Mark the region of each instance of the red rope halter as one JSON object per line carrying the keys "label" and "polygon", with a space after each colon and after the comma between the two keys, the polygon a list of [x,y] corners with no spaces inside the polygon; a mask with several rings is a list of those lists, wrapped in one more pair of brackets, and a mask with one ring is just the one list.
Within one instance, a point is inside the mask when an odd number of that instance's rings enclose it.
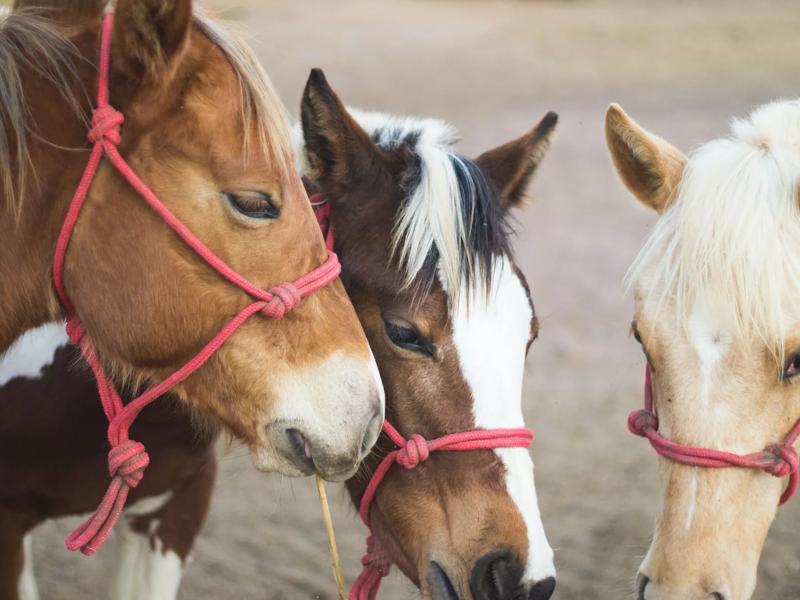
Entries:
{"label": "red rope halter", "polygon": [[647,438],[657,453],[673,461],[690,466],[710,468],[727,468],[732,467],[762,470],[776,477],[789,477],[789,481],[780,499],[781,505],[790,499],[798,486],[798,455],[793,446],[800,433],[800,421],[798,421],[780,443],[769,446],[763,451],[742,455],[710,449],[682,445],[668,439],[658,433],[658,418],[654,410],[651,377],[649,365],[646,369],[645,386],[645,409],[631,412],[628,418],[628,428],[632,433]]}
{"label": "red rope halter", "polygon": [[[383,425],[383,431],[398,448],[388,453],[374,471],[361,499],[359,514],[366,526],[371,530],[369,514],[379,486],[392,466],[396,463],[407,469],[414,469],[418,464],[427,460],[431,452],[442,451],[465,451],[504,448],[528,448],[532,442],[534,435],[531,430],[524,428],[481,430],[474,430],[450,434],[431,440],[427,440],[417,433],[405,438],[386,420]],[[371,533],[367,538],[367,550],[362,559],[363,570],[352,586],[349,596],[350,600],[375,600],[383,577],[389,574],[391,562],[384,552],[376,536]]]}
{"label": "red rope halter", "polygon": [[[149,462],[149,458],[142,444],[129,438],[129,428],[142,409],[195,372],[252,316],[258,313],[271,319],[280,319],[305,297],[326,286],[339,276],[341,268],[335,253],[329,252],[326,262],[292,283],[283,283],[267,292],[254,285],[226,264],[202,242],[169,210],[137,175],[119,153],[117,147],[121,140],[120,128],[125,117],[108,103],[108,89],[113,13],[104,16],[101,33],[97,104],[92,116],[92,125],[87,137],[93,145],[88,162],[71,202],[56,244],[53,267],[54,284],[67,318],[67,332],[71,342],[79,346],[96,379],[101,402],[108,421],[109,471],[112,480],[98,508],[92,516],[69,535],[66,541],[67,548],[91,555],[102,546],[120,515],[130,490],[139,483]],[[216,272],[256,300],[237,314],[193,357],[174,373],[127,404],[123,404],[117,391],[104,372],[99,358],[70,300],[63,281],[64,262],[70,239],[90,186],[103,156],[107,159],[164,222],[197,254]]]}

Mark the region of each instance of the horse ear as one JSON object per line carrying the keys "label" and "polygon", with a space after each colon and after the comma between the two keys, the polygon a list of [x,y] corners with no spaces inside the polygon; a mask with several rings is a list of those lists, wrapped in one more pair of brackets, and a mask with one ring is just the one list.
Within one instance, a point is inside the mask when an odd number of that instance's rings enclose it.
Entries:
{"label": "horse ear", "polygon": [[162,80],[172,72],[187,44],[192,15],[192,0],[118,0],[116,4],[113,41],[114,45],[114,66],[135,80],[153,84]]}
{"label": "horse ear", "polygon": [[522,204],[528,184],[547,151],[558,120],[557,114],[549,111],[542,120],[529,132],[521,137],[482,154],[475,160],[500,191],[500,198],[505,208],[518,207]]}
{"label": "horse ear", "polygon": [[611,104],[607,112],[605,124],[607,145],[616,171],[629,191],[646,206],[661,214],[674,194],[681,179],[686,161],[685,155],[665,140],[644,130],[634,121],[617,104]]}
{"label": "horse ear", "polygon": [[376,168],[382,168],[384,154],[348,112],[344,105],[328,83],[322,69],[312,69],[304,90],[301,106],[301,119],[304,138],[307,175],[321,190],[338,194],[362,181],[374,180]]}
{"label": "horse ear", "polygon": [[72,23],[95,17],[99,18],[109,0],[14,0],[11,10],[16,11],[31,9],[43,12],[52,19]]}

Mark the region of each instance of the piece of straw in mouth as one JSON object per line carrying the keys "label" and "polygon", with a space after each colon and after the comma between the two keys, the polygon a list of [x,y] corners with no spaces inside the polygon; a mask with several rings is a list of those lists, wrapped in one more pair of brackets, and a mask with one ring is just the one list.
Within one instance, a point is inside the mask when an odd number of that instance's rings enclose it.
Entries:
{"label": "piece of straw in mouth", "polygon": [[346,591],[341,569],[341,565],[335,536],[332,519],[323,480],[317,474],[316,479],[317,489],[319,494],[321,509],[327,535],[332,569],[340,600],[347,600]]}

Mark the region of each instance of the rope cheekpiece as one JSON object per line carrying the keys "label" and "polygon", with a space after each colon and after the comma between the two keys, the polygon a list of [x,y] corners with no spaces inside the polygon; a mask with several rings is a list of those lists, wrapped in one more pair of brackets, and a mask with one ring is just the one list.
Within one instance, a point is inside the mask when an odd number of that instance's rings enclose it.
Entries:
{"label": "rope cheekpiece", "polygon": [[[396,463],[406,469],[413,469],[429,458],[432,452],[443,451],[465,451],[504,448],[528,448],[532,442],[534,435],[531,430],[524,428],[476,430],[450,434],[431,440],[427,440],[419,434],[413,434],[405,439],[388,421],[384,421],[383,431],[398,448],[386,454],[375,470],[361,498],[359,514],[362,520],[371,531],[369,514],[379,486],[392,466]],[[367,550],[362,559],[362,571],[352,586],[349,596],[349,600],[376,600],[382,579],[390,573],[391,562],[374,534],[370,533],[366,540]]]}
{"label": "rope cheekpiece", "polygon": [[741,455],[710,449],[682,445],[666,438],[658,432],[658,419],[654,409],[652,390],[651,372],[649,366],[646,368],[645,387],[645,409],[633,411],[628,418],[628,428],[634,434],[646,438],[657,453],[668,459],[685,465],[708,468],[728,468],[732,467],[762,470],[778,478],[789,477],[789,481],[780,499],[781,505],[790,499],[798,486],[798,455],[793,445],[800,434],[800,421],[798,421],[780,443],[772,445],[760,452]]}
{"label": "rope cheekpiece", "polygon": [[[92,117],[88,138],[93,145],[89,159],[70,204],[56,244],[53,267],[54,286],[67,316],[66,330],[70,341],[80,348],[96,379],[100,400],[109,423],[107,436],[110,446],[108,460],[111,482],[96,512],[68,536],[66,544],[71,551],[79,549],[89,556],[101,547],[119,518],[130,490],[138,485],[149,462],[149,458],[143,445],[129,438],[129,428],[142,409],[195,372],[253,315],[259,314],[272,319],[281,319],[305,297],[323,288],[339,276],[341,267],[335,254],[331,250],[325,263],[292,283],[283,283],[268,291],[257,287],[225,263],[202,242],[169,210],[137,175],[118,152],[124,116],[108,103],[108,88],[113,14],[109,13],[104,16],[101,33],[97,104]],[[193,357],[178,370],[159,383],[125,405],[104,371],[100,360],[81,322],[65,288],[63,277],[65,258],[70,239],[90,186],[101,161],[105,157],[161,219],[204,261],[220,275],[252,297],[254,301],[239,312]]]}

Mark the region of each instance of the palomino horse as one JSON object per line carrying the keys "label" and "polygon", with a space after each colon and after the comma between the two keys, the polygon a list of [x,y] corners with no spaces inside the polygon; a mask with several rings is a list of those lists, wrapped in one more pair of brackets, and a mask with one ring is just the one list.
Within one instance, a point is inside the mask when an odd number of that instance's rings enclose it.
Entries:
{"label": "palomino horse", "polygon": [[[403,432],[419,432],[430,437],[477,427],[521,426],[520,387],[525,349],[538,332],[532,305],[522,274],[511,266],[505,220],[510,206],[519,204],[528,181],[545,152],[556,119],[551,114],[532,133],[473,162],[452,153],[453,131],[440,121],[396,118],[370,113],[356,113],[359,122],[390,152],[408,154],[400,169],[371,193],[357,171],[342,170],[342,192],[327,195],[335,208],[336,246],[350,257],[343,267],[344,280],[351,286],[387,382],[390,420]],[[539,517],[528,452],[511,449],[435,455],[412,471],[390,469],[376,498],[372,521],[389,555],[431,598],[548,599],[554,587],[552,556]],[[18,443],[16,455],[26,456],[39,436],[66,450],[64,462],[78,467],[74,471],[55,464],[51,470],[61,475],[56,486],[49,485],[41,464],[18,465],[28,487],[0,501],[27,509],[21,521],[0,524],[0,532],[14,532],[0,541],[0,557],[8,545],[29,547],[22,537],[42,519],[88,510],[104,482],[104,448],[99,439],[103,426],[92,382],[69,367],[75,357],[61,330],[50,325],[22,338],[0,365],[0,424],[23,411],[54,415],[51,424],[43,421],[37,431],[0,430],[0,445]],[[149,446],[153,460],[147,476],[133,493],[131,505],[117,528],[122,551],[112,583],[112,598],[132,600],[175,598],[184,561],[202,524],[212,490],[216,463],[213,432],[194,427],[182,405],[165,403],[152,406],[134,427],[135,434]],[[447,201],[445,219],[480,215],[493,229],[482,242],[472,226],[470,237],[444,240],[461,244],[454,284],[471,298],[470,314],[457,311],[438,280],[420,297],[404,284],[409,268],[389,258],[392,223],[399,223],[399,210],[416,193],[422,210],[437,201]],[[344,166],[340,152],[319,137],[322,131],[357,134],[371,153],[380,151],[345,111],[320,74],[314,74],[307,88],[302,109],[309,142],[307,156],[313,160],[329,148],[337,150],[322,167]],[[495,335],[505,335],[510,346],[501,365],[487,364],[487,368],[499,369],[491,407],[487,392],[475,379],[475,346],[493,342]],[[29,554],[22,563],[0,565],[0,580],[7,576],[28,600],[36,588]],[[355,500],[359,499],[367,473],[361,473],[349,484]],[[413,187],[402,187],[409,167],[421,170]],[[350,220],[357,214],[351,201],[363,206],[363,231]],[[485,279],[477,264],[488,266],[493,261],[493,278]],[[383,286],[364,285],[375,273],[381,273]],[[29,511],[29,498],[41,498],[39,511]],[[412,288],[425,282],[422,272],[415,274]],[[329,174],[324,176],[326,189],[336,189]],[[15,598],[9,588],[0,599]],[[419,188],[433,176],[434,186]]]}
{"label": "palomino horse", "polygon": [[744,120],[734,121],[730,136],[704,144],[687,157],[666,141],[640,128],[617,106],[610,107],[606,121],[608,145],[619,175],[627,187],[643,204],[659,213],[658,222],[629,272],[629,282],[635,292],[635,313],[632,330],[643,348],[647,363],[646,408],[632,414],[628,423],[633,432],[647,437],[654,448],[669,460],[661,460],[662,506],[650,548],[640,568],[638,598],[649,600],[747,600],[754,592],[759,555],[779,503],[789,499],[796,485],[797,457],[794,448],[800,414],[800,389],[793,385],[800,370],[798,293],[800,289],[800,214],[798,210],[798,183],[800,179],[800,101],[765,104]]}
{"label": "palomino horse", "polygon": [[[104,1],[17,0],[15,10],[0,21],[0,185],[0,239],[4,240],[0,260],[0,353],[26,329],[70,316],[72,337],[97,364],[138,389],[143,381],[167,385],[190,365],[205,364],[173,389],[201,417],[224,425],[250,447],[256,467],[295,476],[316,471],[333,480],[350,477],[376,437],[382,417],[382,392],[369,347],[340,282],[334,281],[302,302],[280,322],[278,318],[301,299],[267,286],[296,279],[329,261],[305,192],[295,170],[283,110],[250,50],[209,20],[193,16],[191,0],[118,0],[113,24],[102,35],[110,44],[110,65],[98,75],[98,45]],[[70,200],[88,160],[86,99],[96,97],[102,109],[94,112],[89,139],[104,152],[73,230],[67,228],[79,192]],[[120,157],[144,183],[136,189],[112,156]],[[203,345],[241,325],[213,355]],[[53,269],[60,297],[53,292]],[[48,13],[47,4],[61,8]]]}
{"label": "palomino horse", "polygon": [[381,458],[397,448],[384,435],[362,471],[347,486],[372,534],[364,571],[350,598],[374,598],[381,577],[393,562],[430,598],[437,600],[549,599],[556,584],[553,557],[540,517],[528,448],[510,447],[463,452],[437,451],[434,440],[464,432],[504,432],[516,437],[524,426],[520,399],[525,356],[539,329],[526,280],[512,259],[508,220],[510,210],[521,203],[526,187],[545,153],[557,119],[551,112],[528,134],[471,160],[454,153],[455,131],[439,120],[406,118],[346,110],[318,70],[312,73],[301,104],[305,147],[303,171],[331,205],[336,244],[344,265],[343,278],[376,357],[387,394],[387,420],[405,439],[395,436],[404,453],[383,477],[372,500],[361,498]]}

